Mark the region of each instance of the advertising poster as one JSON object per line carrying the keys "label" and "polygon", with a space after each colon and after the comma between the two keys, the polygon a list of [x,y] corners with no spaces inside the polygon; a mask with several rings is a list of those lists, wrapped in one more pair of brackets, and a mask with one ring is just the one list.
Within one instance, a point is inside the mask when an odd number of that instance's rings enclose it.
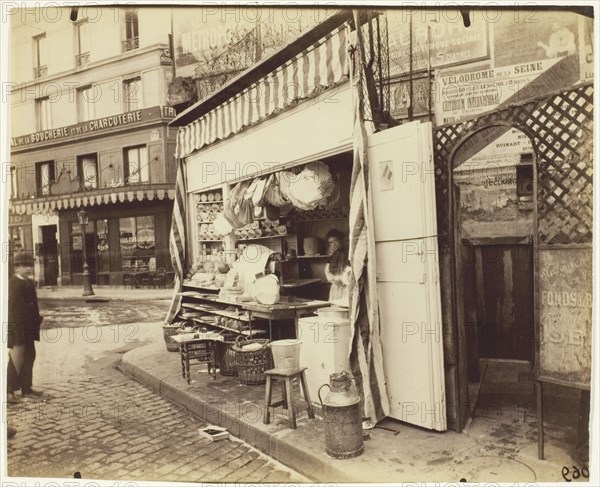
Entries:
{"label": "advertising poster", "polygon": [[516,65],[521,63],[548,60],[578,53],[578,17],[575,13],[559,12],[529,11],[524,9],[511,12],[505,10],[493,27],[493,58],[495,68]]}
{"label": "advertising poster", "polygon": [[[391,85],[390,98],[391,114],[394,118],[399,119],[407,118],[409,116],[408,109],[410,105],[410,85],[409,81],[401,81]],[[413,116],[418,116],[427,115],[429,111],[430,82],[427,78],[413,79],[413,85],[412,89],[413,93],[412,99],[413,103]]]}
{"label": "advertising poster", "polygon": [[[173,29],[175,56],[178,76],[193,76],[195,67],[217,60],[229,50],[228,58],[223,67],[229,69],[244,69],[297,37],[300,32],[324,20],[332,11],[326,9],[259,7],[249,5],[245,6],[233,5],[229,8],[219,8],[212,6],[179,7],[173,9]],[[231,57],[232,47],[235,55]]]}
{"label": "advertising poster", "polygon": [[454,122],[463,119],[467,119],[491,110],[526,89],[530,83],[558,62],[560,58],[553,58],[535,62],[497,68],[464,70],[454,70],[450,69],[439,71],[433,84],[436,119],[438,125]]}
{"label": "advertising poster", "polygon": [[540,273],[540,349],[539,372],[542,380],[557,380],[584,389],[589,388],[591,379],[592,325],[592,248],[554,250],[544,249],[539,251]]}
{"label": "advertising poster", "polygon": [[580,79],[583,81],[592,81],[594,76],[594,67],[593,36],[593,19],[580,17],[579,20],[579,49],[580,71]]}
{"label": "advertising poster", "polygon": [[465,28],[459,10],[438,10],[436,13],[408,15],[406,11],[398,10],[388,10],[387,14],[390,57],[390,77],[409,72],[410,60],[410,48],[411,16],[412,18],[412,35],[413,71],[424,70],[428,69],[428,59],[431,58],[431,67],[435,68],[487,58],[489,54],[488,43],[488,23],[481,17],[476,17],[469,28]]}

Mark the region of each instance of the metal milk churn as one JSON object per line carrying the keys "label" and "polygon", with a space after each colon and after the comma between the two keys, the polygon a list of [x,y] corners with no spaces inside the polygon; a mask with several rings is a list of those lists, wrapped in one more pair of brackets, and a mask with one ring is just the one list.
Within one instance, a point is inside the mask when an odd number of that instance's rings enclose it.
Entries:
{"label": "metal milk churn", "polygon": [[[346,372],[330,374],[330,384],[324,384],[319,388],[318,395],[322,406],[326,432],[326,452],[329,456],[340,459],[352,458],[361,455],[364,450],[362,424],[362,415],[359,396],[351,388],[351,384],[355,379]],[[323,386],[331,388],[324,400],[320,397]]]}

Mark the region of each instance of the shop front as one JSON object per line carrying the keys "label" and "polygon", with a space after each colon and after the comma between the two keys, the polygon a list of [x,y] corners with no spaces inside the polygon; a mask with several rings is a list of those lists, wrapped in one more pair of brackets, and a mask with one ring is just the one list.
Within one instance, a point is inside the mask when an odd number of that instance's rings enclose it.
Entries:
{"label": "shop front", "polygon": [[169,209],[159,202],[136,205],[115,205],[94,207],[87,210],[88,222],[83,233],[75,210],[60,212],[60,228],[61,238],[62,282],[74,285],[83,285],[83,258],[85,249],[92,284],[117,286],[126,284],[125,276],[135,273],[138,281],[134,284],[142,285],[142,281],[162,269],[170,268],[167,247],[168,230],[170,222]]}
{"label": "shop front", "polygon": [[[351,370],[361,383],[365,416],[373,422],[388,416],[426,428],[443,431],[447,429],[437,243],[431,124],[417,122],[366,136],[356,119],[361,90],[356,67],[346,43],[353,34],[341,15],[337,29],[321,32],[322,24],[295,43],[293,51],[246,71],[244,80],[180,114],[172,124],[181,126],[178,136],[178,157],[183,158],[187,182],[186,238],[189,264],[183,284],[181,320],[270,339],[300,338],[308,376],[329,377],[317,355],[338,356],[342,361],[331,360],[328,373]],[[281,295],[278,306],[293,312],[295,326],[280,326],[273,317],[262,323],[254,318],[261,300],[254,295],[257,274],[276,274]],[[254,258],[251,279],[239,269]],[[364,302],[375,299],[379,299],[380,315]],[[284,96],[287,79],[295,91],[288,100]],[[322,316],[333,309],[339,313],[333,321]],[[230,322],[205,316],[230,314]],[[364,267],[360,277],[357,268],[367,261],[373,268]],[[305,311],[297,313],[297,303],[302,303]],[[336,340],[327,338],[333,331]]]}
{"label": "shop front", "polygon": [[[174,133],[166,128],[175,113],[170,107],[156,106],[83,122],[52,131],[40,132],[13,141],[12,154],[17,186],[11,205],[12,218],[28,218],[36,255],[35,279],[42,285],[82,285],[84,248],[93,284],[117,286],[126,284],[125,275],[136,273],[135,284],[147,283],[158,270],[164,269],[164,285],[172,271],[168,256],[168,231],[172,209],[174,170],[173,152],[175,148]],[[76,214],[83,209],[89,214],[89,221],[83,233]],[[21,238],[15,225],[14,236]]]}
{"label": "shop front", "polygon": [[[14,255],[14,253],[23,251],[28,252],[33,252],[33,241],[31,233],[31,215],[21,215],[9,214],[8,234],[9,242],[8,255]],[[12,259],[9,259],[9,275],[12,275]]]}

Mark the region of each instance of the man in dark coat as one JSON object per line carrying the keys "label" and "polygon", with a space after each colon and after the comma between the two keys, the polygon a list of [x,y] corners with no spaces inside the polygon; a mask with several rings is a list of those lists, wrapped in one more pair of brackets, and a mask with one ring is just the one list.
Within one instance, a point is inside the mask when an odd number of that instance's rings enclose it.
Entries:
{"label": "man in dark coat", "polygon": [[40,340],[40,325],[42,321],[39,311],[36,289],[33,279],[33,272],[34,260],[32,255],[22,251],[14,256],[14,275],[10,277],[9,284],[8,324],[7,334],[9,353],[9,362],[7,378],[7,398],[9,403],[17,402],[15,391],[20,390],[24,396],[30,395],[34,396],[41,395],[40,391],[32,389],[32,379],[33,365],[36,357],[35,342]]}

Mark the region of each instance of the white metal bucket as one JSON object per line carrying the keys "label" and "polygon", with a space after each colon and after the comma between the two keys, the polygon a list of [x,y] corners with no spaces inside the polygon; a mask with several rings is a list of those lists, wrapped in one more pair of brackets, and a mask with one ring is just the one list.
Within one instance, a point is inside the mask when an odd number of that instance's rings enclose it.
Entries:
{"label": "white metal bucket", "polygon": [[301,342],[299,340],[287,339],[285,340],[280,340],[271,342],[271,346],[274,364],[274,368],[287,372],[296,371],[300,366],[299,362]]}

